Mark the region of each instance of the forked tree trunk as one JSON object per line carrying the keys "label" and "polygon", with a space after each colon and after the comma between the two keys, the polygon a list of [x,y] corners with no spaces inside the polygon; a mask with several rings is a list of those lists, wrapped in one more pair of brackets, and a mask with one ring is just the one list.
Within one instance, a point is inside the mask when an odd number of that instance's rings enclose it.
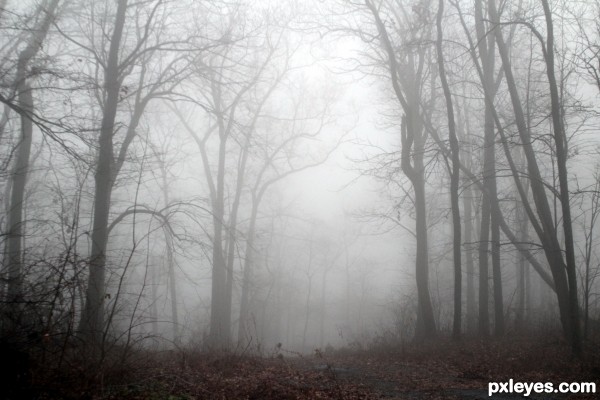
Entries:
{"label": "forked tree trunk", "polygon": [[[507,48],[500,28],[495,28],[494,35],[503,65],[503,69],[510,95],[517,127],[526,159],[532,193],[541,229],[539,234],[552,274],[559,307],[561,323],[566,337],[571,344],[573,353],[579,356],[581,348],[579,329],[576,281],[570,215],[570,207],[568,189],[566,185],[566,138],[561,136],[562,128],[562,121],[555,82],[553,82],[553,62],[545,52],[551,90],[553,113],[558,112],[558,116],[553,115],[556,150],[558,157],[561,202],[563,213],[563,225],[565,232],[566,254],[567,258],[565,262],[555,226],[554,221],[530,135],[528,131],[522,106],[514,76]],[[499,19],[494,0],[488,0],[490,17],[493,24],[499,27]],[[546,2],[544,3],[549,32],[552,38],[551,21]],[[526,202],[526,198],[521,199]]]}
{"label": "forked tree trunk", "polygon": [[562,221],[564,236],[566,267],[566,273],[569,287],[568,300],[569,311],[570,339],[573,354],[579,356],[581,352],[581,341],[577,281],[577,275],[570,205],[570,197],[567,166],[568,150],[568,144],[564,124],[561,102],[554,69],[554,42],[552,14],[547,0],[542,0],[546,22],[547,39],[545,60],[551,98],[552,118],[554,133],[559,181],[560,200],[562,213]]}
{"label": "forked tree trunk", "polygon": [[401,127],[401,140],[402,144],[401,163],[401,168],[412,184],[414,193],[415,211],[416,254],[415,271],[418,301],[415,338],[419,340],[436,337],[436,326],[429,288],[429,271],[427,225],[427,211],[425,191],[425,174],[424,157],[425,143],[427,135],[423,128],[420,99],[420,90],[422,67],[425,62],[425,52],[421,50],[416,52],[418,59],[415,63],[414,54],[409,53],[404,77],[400,78],[400,66],[397,60],[394,47],[389,37],[386,26],[380,17],[379,10],[371,0],[363,0],[372,15],[379,33],[382,46],[387,58],[388,68],[394,93],[404,112]]}

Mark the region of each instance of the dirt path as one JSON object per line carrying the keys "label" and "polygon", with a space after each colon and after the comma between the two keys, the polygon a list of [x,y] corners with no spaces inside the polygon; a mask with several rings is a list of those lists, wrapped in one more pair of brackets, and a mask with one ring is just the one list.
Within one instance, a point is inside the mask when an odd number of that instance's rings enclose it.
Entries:
{"label": "dirt path", "polygon": [[[376,366],[370,365],[354,364],[338,365],[318,363],[316,359],[311,368],[329,376],[340,382],[358,384],[367,388],[379,398],[384,399],[474,399],[491,399],[488,395],[488,381],[477,377],[468,377],[424,370],[424,366],[404,363],[381,364]],[[517,399],[544,400],[556,400],[567,399],[567,395],[555,394],[532,394],[528,396],[502,393],[493,395],[492,400],[513,400]]]}
{"label": "dirt path", "polygon": [[484,349],[468,345],[462,348],[454,346],[450,350],[442,349],[435,351],[427,350],[419,353],[401,354],[377,354],[369,353],[345,355],[319,355],[294,361],[297,368],[318,372],[343,384],[353,384],[362,386],[374,394],[374,398],[392,399],[482,399],[503,400],[526,399],[538,400],[589,399],[596,398],[594,394],[580,395],[553,393],[532,393],[528,396],[515,393],[498,393],[489,398],[488,393],[488,382],[508,382],[510,378],[520,382],[582,382],[591,381],[599,383],[598,376],[586,367],[564,357],[558,351],[542,353],[541,349],[527,348],[520,353],[515,349],[508,349],[503,346],[488,346]]}

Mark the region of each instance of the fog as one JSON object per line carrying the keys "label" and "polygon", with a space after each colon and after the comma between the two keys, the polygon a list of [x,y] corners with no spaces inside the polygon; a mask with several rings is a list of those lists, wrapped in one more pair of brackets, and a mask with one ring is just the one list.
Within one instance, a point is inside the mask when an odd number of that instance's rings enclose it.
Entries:
{"label": "fog", "polygon": [[[72,341],[106,349],[116,344],[125,348],[225,350],[259,355],[312,353],[315,349],[354,348],[424,341],[436,336],[474,337],[551,329],[563,332],[574,347],[598,317],[596,227],[598,212],[598,26],[584,14],[598,11],[591,5],[553,2],[554,36],[550,37],[542,5],[508,1],[502,11],[476,2],[448,3],[442,18],[443,32],[436,28],[437,5],[429,2],[347,1],[64,1],[0,2],[2,118],[0,122],[2,232],[2,335],[8,339],[44,334],[61,343]],[[500,36],[496,37],[491,21],[505,21]],[[548,40],[555,40],[552,65],[549,60]]]}

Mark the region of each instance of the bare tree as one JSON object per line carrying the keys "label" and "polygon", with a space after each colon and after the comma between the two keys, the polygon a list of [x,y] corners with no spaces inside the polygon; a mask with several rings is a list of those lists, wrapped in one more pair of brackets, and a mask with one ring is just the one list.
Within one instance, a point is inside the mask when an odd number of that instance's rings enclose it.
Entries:
{"label": "bare tree", "polygon": [[[244,182],[250,142],[256,118],[260,116],[261,106],[255,108],[251,106],[253,92],[264,85],[266,71],[271,65],[277,46],[268,35],[256,38],[253,29],[260,31],[264,27],[258,27],[236,30],[235,24],[245,13],[243,5],[231,10],[230,23],[221,34],[223,38],[221,46],[206,60],[196,59],[195,74],[201,84],[209,88],[207,94],[200,88],[201,97],[194,100],[207,114],[208,125],[202,134],[198,133],[193,121],[178,109],[174,109],[181,122],[198,147],[208,188],[212,215],[212,266],[211,313],[209,345],[214,348],[228,348],[231,343],[231,302],[233,283],[233,273],[238,213]],[[226,187],[233,181],[234,192],[231,209],[227,212]],[[231,162],[238,162],[234,179],[226,171]],[[232,160],[231,149],[241,142],[238,160]],[[258,104],[264,103],[272,90],[266,90],[267,96],[257,100]],[[265,40],[267,47],[266,53],[259,44],[259,40]],[[214,144],[216,159],[214,164],[210,153]],[[248,52],[252,53],[251,62],[246,62]]]}
{"label": "bare tree", "polygon": [[446,109],[448,121],[449,138],[452,161],[450,189],[451,204],[453,228],[453,250],[454,272],[454,309],[453,338],[456,340],[460,339],[462,327],[462,291],[461,238],[461,223],[459,199],[460,167],[460,152],[455,120],[453,102],[446,74],[443,50],[443,33],[442,29],[443,9],[443,0],[439,0],[436,22],[437,28],[437,39],[436,44],[439,74],[446,102]]}
{"label": "bare tree", "polygon": [[[105,325],[104,321],[105,279],[112,193],[118,176],[127,159],[128,151],[138,132],[137,128],[151,100],[168,94],[178,82],[182,71],[178,67],[182,57],[172,56],[160,63],[157,59],[167,54],[171,55],[181,50],[185,40],[176,40],[154,36],[152,31],[165,22],[167,6],[163,0],[144,3],[129,4],[127,0],[118,0],[115,11],[108,3],[105,11],[114,18],[112,24],[97,28],[111,31],[109,42],[101,41],[93,34],[86,39],[91,43],[86,44],[65,34],[65,38],[95,59],[100,70],[100,82],[96,93],[102,112],[98,141],[98,157],[94,176],[95,186],[93,225],[91,232],[91,250],[86,304],[81,317],[81,330],[91,343],[100,344]],[[130,17],[136,23],[132,31],[127,23]],[[123,126],[125,131],[121,139],[116,135]]]}
{"label": "bare tree", "polygon": [[7,256],[8,262],[8,279],[7,300],[14,310],[12,318],[17,318],[19,304],[22,300],[22,280],[23,266],[22,241],[25,233],[23,227],[24,223],[23,214],[25,199],[25,190],[28,174],[33,134],[33,116],[35,109],[32,82],[34,76],[32,62],[41,49],[53,21],[59,4],[59,0],[53,0],[42,3],[36,11],[35,25],[26,39],[24,39],[25,47],[19,54],[17,62],[17,69],[13,86],[16,93],[20,119],[21,132],[12,174],[10,186],[10,202],[8,206],[9,211],[7,224],[8,228]]}
{"label": "bare tree", "polygon": [[575,15],[574,19],[579,26],[579,30],[582,40],[582,51],[576,55],[583,67],[590,82],[600,91],[600,24],[598,16],[600,16],[600,1],[596,0],[591,4],[590,9],[584,8],[581,14],[588,12],[594,15],[592,31],[581,21],[585,20],[579,15]]}
{"label": "bare tree", "polygon": [[[575,271],[568,190],[566,183],[566,140],[560,111],[555,117],[554,113],[559,105],[559,101],[554,74],[553,51],[548,50],[552,43],[552,25],[550,12],[545,3],[545,11],[548,33],[547,44],[534,28],[533,32],[540,39],[546,64],[552,101],[553,123],[559,171],[561,205],[566,248],[566,261],[563,257],[556,228],[541,174],[537,158],[532,145],[531,135],[526,123],[525,115],[513,72],[507,46],[502,32],[498,13],[494,0],[489,0],[488,5],[490,20],[497,27],[493,30],[494,36],[502,62],[503,71],[510,96],[517,127],[527,162],[527,166],[537,218],[529,205],[527,209],[528,216],[543,246],[552,274],[560,311],[561,321],[565,334],[572,346],[573,354],[580,354],[580,345],[577,297],[577,291]],[[511,157],[505,146],[505,153],[508,157],[523,204],[529,204]],[[503,128],[495,115],[496,126],[503,135]],[[490,93],[486,90],[486,101],[491,104]],[[506,138],[502,142],[506,146]]]}
{"label": "bare tree", "polygon": [[[258,171],[250,188],[251,202],[251,208],[248,229],[246,235],[246,248],[244,260],[238,336],[238,345],[244,346],[249,341],[249,333],[247,324],[249,320],[249,289],[252,283],[252,273],[256,250],[254,248],[257,229],[257,220],[263,200],[268,191],[276,184],[295,174],[322,165],[339,146],[343,137],[338,141],[334,143],[324,152],[312,158],[300,156],[299,149],[316,139],[329,123],[330,116],[327,105],[316,111],[316,115],[302,115],[301,112],[306,105],[295,102],[290,120],[292,125],[281,130],[289,132],[278,139],[280,141],[274,141],[275,133],[269,130],[264,131],[263,146],[258,151],[257,157]],[[312,119],[316,126],[311,128],[309,123]]]}
{"label": "bare tree", "polygon": [[582,202],[589,198],[589,209],[583,209],[583,215],[582,228],[585,239],[584,248],[581,252],[583,257],[584,265],[584,269],[581,274],[583,305],[582,313],[583,323],[583,339],[587,339],[589,334],[590,306],[593,286],[596,279],[600,274],[599,262],[594,251],[595,245],[595,237],[594,233],[596,224],[600,215],[600,178],[596,170],[594,187],[589,191],[585,190],[580,193],[582,196]]}
{"label": "bare tree", "polygon": [[[364,4],[372,16],[381,40],[381,45],[387,64],[387,69],[396,99],[399,103],[403,112],[401,131],[402,144],[401,165],[402,170],[412,183],[413,188],[416,219],[416,278],[418,298],[418,310],[417,337],[427,338],[436,336],[436,327],[429,289],[429,264],[426,214],[425,175],[424,157],[427,132],[423,126],[423,118],[428,111],[423,109],[423,95],[425,74],[424,67],[431,61],[427,41],[430,35],[428,4],[420,4],[414,8],[413,22],[401,19],[397,21],[403,32],[412,35],[406,54],[397,54],[387,27],[382,18],[382,8],[377,6],[370,0],[365,0]],[[385,4],[389,9],[390,15],[395,17],[401,15],[405,18],[409,18],[407,11],[401,9],[399,15],[393,11],[398,4]],[[400,56],[404,63],[399,62]]]}

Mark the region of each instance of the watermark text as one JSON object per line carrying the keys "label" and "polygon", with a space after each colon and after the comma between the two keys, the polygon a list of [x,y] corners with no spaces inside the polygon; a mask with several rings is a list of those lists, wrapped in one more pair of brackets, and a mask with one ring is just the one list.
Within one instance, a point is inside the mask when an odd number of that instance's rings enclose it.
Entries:
{"label": "watermark text", "polygon": [[555,384],[551,382],[515,382],[512,378],[507,382],[488,382],[488,396],[504,393],[509,394],[515,393],[524,395],[526,397],[532,394],[553,393],[596,393],[596,382],[570,382],[572,383],[563,382],[559,384]]}

